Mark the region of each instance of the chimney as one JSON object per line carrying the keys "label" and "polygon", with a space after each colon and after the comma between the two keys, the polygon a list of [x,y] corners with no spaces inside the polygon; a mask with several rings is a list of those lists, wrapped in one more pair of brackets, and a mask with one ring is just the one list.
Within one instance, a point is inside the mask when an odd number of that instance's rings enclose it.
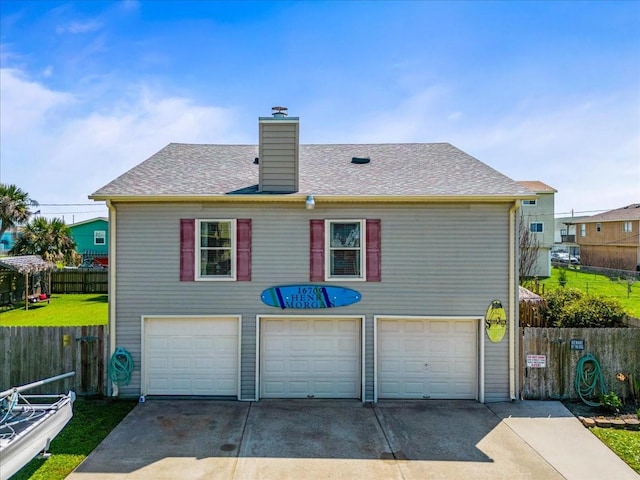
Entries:
{"label": "chimney", "polygon": [[272,107],[272,117],[259,117],[259,191],[267,193],[296,193],[299,188],[299,170],[298,166],[299,160],[299,117],[288,117],[288,109],[284,107]]}

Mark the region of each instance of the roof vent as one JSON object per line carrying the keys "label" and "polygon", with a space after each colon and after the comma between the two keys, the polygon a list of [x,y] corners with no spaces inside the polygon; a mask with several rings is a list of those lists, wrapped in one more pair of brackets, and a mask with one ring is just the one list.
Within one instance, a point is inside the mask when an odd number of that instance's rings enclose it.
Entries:
{"label": "roof vent", "polygon": [[365,164],[370,163],[370,157],[352,157],[351,162],[351,163],[356,164]]}
{"label": "roof vent", "polygon": [[253,163],[253,164],[258,165],[259,163],[259,157],[255,157]]}
{"label": "roof vent", "polygon": [[286,107],[274,106],[276,107],[272,107],[272,116],[275,117],[287,117],[288,115],[288,108]]}

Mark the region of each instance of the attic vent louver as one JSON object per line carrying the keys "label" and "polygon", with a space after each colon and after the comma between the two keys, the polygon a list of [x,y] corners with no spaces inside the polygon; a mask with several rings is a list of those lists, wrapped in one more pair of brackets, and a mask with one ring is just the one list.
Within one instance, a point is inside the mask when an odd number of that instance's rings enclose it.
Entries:
{"label": "attic vent louver", "polygon": [[352,157],[351,162],[351,163],[356,164],[365,164],[370,162],[370,157]]}

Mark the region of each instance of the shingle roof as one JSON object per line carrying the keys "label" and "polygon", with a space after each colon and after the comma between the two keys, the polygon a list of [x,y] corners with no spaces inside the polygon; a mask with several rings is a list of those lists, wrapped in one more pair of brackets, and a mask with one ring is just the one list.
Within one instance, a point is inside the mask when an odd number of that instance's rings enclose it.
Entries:
{"label": "shingle roof", "polygon": [[[531,192],[516,182],[448,143],[415,144],[347,144],[299,145],[299,194],[308,194],[330,196],[499,196],[511,197],[530,196]],[[253,162],[258,155],[258,145],[201,145],[172,143],[91,195],[95,199],[138,196],[210,196],[258,193],[258,178],[259,166]],[[370,157],[370,164],[351,164],[352,157]]]}
{"label": "shingle roof", "polygon": [[617,221],[629,221],[640,220],[640,203],[632,204],[618,209],[612,210],[588,217],[582,220],[582,223],[602,222]]}
{"label": "shingle roof", "polygon": [[526,188],[536,193],[556,193],[557,190],[550,186],[540,181],[517,181],[517,183]]}

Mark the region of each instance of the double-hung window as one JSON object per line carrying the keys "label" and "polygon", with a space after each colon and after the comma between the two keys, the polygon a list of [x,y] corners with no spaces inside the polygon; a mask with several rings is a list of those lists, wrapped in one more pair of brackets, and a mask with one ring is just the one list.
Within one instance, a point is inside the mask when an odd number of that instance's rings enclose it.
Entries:
{"label": "double-hung window", "polygon": [[327,248],[326,269],[328,279],[353,279],[357,280],[366,278],[365,266],[366,262],[364,245],[366,245],[365,234],[365,222],[362,220],[326,220],[326,226],[325,231],[327,236],[326,241]]}
{"label": "double-hung window", "polygon": [[196,251],[196,278],[200,280],[235,280],[236,274],[235,263],[236,241],[236,225],[235,220],[197,220]]}
{"label": "double-hung window", "polygon": [[530,223],[530,232],[535,233],[542,233],[543,231],[543,223],[539,222],[533,222],[535,223]]}
{"label": "double-hung window", "polygon": [[106,241],[106,231],[102,230],[97,230],[95,231],[94,232],[94,245],[105,245]]}
{"label": "double-hung window", "polygon": [[632,232],[632,222],[623,222],[623,232],[628,233]]}
{"label": "double-hung window", "polygon": [[327,219],[310,219],[310,263],[309,278],[311,282],[334,281],[357,281],[378,282],[382,281],[382,232],[380,219],[335,220]]}

